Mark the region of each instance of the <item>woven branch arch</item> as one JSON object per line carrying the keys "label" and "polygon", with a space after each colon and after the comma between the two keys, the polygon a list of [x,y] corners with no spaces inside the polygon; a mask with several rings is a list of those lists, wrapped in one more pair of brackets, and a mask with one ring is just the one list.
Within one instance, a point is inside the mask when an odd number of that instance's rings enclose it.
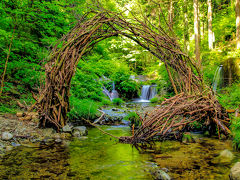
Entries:
{"label": "woven branch arch", "polygon": [[203,93],[204,86],[202,81],[201,74],[195,64],[181,49],[176,39],[169,34],[163,27],[156,27],[147,21],[143,22],[136,18],[132,19],[126,19],[120,14],[106,11],[96,12],[91,11],[84,15],[74,28],[57,43],[50,53],[50,61],[45,65],[46,75],[45,87],[41,90],[39,98],[37,102],[38,110],[40,117],[40,122],[43,127],[47,123],[52,123],[59,129],[65,125],[67,120],[67,113],[69,110],[69,101],[71,80],[75,72],[76,66],[83,56],[89,52],[96,43],[110,37],[120,35],[127,37],[133,40],[141,46],[146,49],[163,62],[164,62],[169,74],[171,82],[176,94],[180,93],[182,94],[195,96]]}

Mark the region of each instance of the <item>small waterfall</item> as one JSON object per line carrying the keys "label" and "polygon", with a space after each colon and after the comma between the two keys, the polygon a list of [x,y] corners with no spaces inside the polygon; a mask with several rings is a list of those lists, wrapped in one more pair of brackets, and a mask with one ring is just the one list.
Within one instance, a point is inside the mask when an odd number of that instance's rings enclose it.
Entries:
{"label": "small waterfall", "polygon": [[216,93],[218,86],[219,88],[222,84],[223,76],[223,67],[224,66],[220,65],[215,72],[214,78],[213,81],[213,91]]}
{"label": "small waterfall", "polygon": [[145,100],[149,100],[150,89],[150,85],[143,85],[141,91],[141,99]]}
{"label": "small waterfall", "polygon": [[115,83],[113,81],[112,86],[112,91],[116,90],[115,89]]}
{"label": "small waterfall", "polygon": [[113,82],[112,86],[111,99],[111,100],[117,98],[119,98],[119,94],[118,93],[115,89],[115,83]]}
{"label": "small waterfall", "polygon": [[118,93],[116,89],[115,91],[115,84],[113,81],[112,88],[112,92],[111,93],[107,90],[105,86],[102,87],[103,91],[104,94],[110,98],[110,100],[114,99],[119,97],[119,93]]}
{"label": "small waterfall", "polygon": [[144,85],[143,86],[141,92],[141,100],[149,100],[153,98],[157,93],[156,88],[156,86]]}
{"label": "small waterfall", "polygon": [[107,90],[105,86],[103,86],[103,93],[111,99],[111,95],[109,91]]}

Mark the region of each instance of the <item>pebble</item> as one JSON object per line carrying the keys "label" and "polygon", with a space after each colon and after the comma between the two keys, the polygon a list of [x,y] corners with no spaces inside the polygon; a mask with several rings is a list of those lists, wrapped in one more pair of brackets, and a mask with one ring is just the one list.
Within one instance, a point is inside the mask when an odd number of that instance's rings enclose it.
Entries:
{"label": "pebble", "polygon": [[59,143],[63,141],[60,139],[55,139],[55,142]]}
{"label": "pebble", "polygon": [[20,144],[13,142],[10,144],[14,147],[22,146]]}
{"label": "pebble", "polygon": [[229,178],[232,180],[240,180],[240,162],[238,162],[231,168]]}
{"label": "pebble", "polygon": [[73,128],[74,130],[73,135],[74,137],[85,136],[88,134],[87,128],[84,126],[77,126]]}
{"label": "pebble", "polygon": [[10,140],[14,137],[13,136],[11,133],[7,132],[3,132],[2,135],[2,140]]}
{"label": "pebble", "polygon": [[6,151],[11,151],[13,148],[13,146],[6,146],[5,150],[6,148]]}

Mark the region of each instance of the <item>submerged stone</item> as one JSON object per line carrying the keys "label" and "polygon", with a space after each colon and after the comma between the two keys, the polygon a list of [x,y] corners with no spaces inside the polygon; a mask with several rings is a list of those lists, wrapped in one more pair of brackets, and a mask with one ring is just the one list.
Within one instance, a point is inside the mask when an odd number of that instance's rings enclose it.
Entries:
{"label": "submerged stone", "polygon": [[240,180],[240,162],[238,162],[231,168],[229,178],[232,180]]}
{"label": "submerged stone", "polygon": [[63,141],[62,140],[58,138],[59,139],[55,139],[55,142],[59,143]]}
{"label": "submerged stone", "polygon": [[158,168],[154,169],[152,173],[151,172],[153,179],[158,180],[171,180],[171,177],[164,171],[160,169],[156,169]]}
{"label": "submerged stone", "polygon": [[11,145],[14,147],[22,146],[18,143],[12,142]]}
{"label": "submerged stone", "polygon": [[14,137],[13,136],[11,133],[7,132],[3,132],[2,135],[2,140],[10,140]]}
{"label": "submerged stone", "polygon": [[54,134],[54,130],[51,128],[47,128],[43,129],[43,134],[45,137],[49,137],[52,136],[53,132]]}
{"label": "submerged stone", "polygon": [[6,148],[6,151],[10,151],[14,148],[11,146],[6,146],[5,150]]}
{"label": "submerged stone", "polygon": [[219,156],[213,159],[212,163],[217,164],[230,164],[231,162],[234,158],[234,156],[232,152],[227,149],[226,149],[222,151]]}
{"label": "submerged stone", "polygon": [[78,127],[74,127],[73,130],[73,136],[75,137],[86,136],[88,133],[87,128],[84,126],[76,126]]}

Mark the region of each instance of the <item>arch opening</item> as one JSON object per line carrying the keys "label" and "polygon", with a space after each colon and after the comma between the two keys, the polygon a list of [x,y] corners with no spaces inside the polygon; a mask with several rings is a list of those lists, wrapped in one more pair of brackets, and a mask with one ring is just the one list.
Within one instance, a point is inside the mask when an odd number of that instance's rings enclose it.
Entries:
{"label": "arch opening", "polygon": [[[74,28],[57,43],[53,48],[49,57],[49,61],[45,66],[46,75],[45,84],[40,93],[39,98],[36,103],[39,113],[41,126],[45,126],[46,123],[54,124],[57,129],[63,128],[67,121],[67,114],[69,110],[69,101],[71,80],[74,74],[77,64],[83,56],[90,52],[94,45],[103,40],[110,37],[121,35],[131,39],[154,55],[165,64],[166,68],[177,98],[188,100],[197,98],[202,100],[203,94],[208,94],[212,91],[204,85],[200,71],[191,58],[182,51],[180,46],[177,41],[171,34],[171,28],[168,33],[160,27],[154,27],[141,21],[136,18],[132,20],[125,19],[122,15],[107,11],[94,12],[92,11],[84,15]],[[149,116],[146,122],[151,125],[147,127],[151,133],[147,136],[152,137],[156,134],[158,123],[148,121],[154,117]],[[136,134],[135,138],[142,139],[146,138],[145,128],[143,125]],[[217,103],[217,111],[213,110],[211,116],[215,113],[221,118],[227,116],[218,113],[223,111],[219,103]],[[169,110],[168,116],[161,117],[166,120],[174,117],[174,110]],[[172,101],[166,102],[166,111],[168,103],[173,103],[171,106],[174,107],[178,104],[179,99],[175,99],[174,103]],[[169,125],[167,121],[160,131],[162,133],[166,133],[166,129]],[[213,100],[214,96],[211,94],[209,100],[206,100],[206,104]],[[222,128],[226,132],[226,125],[221,123]],[[156,122],[160,122],[158,118]],[[202,90],[207,88],[207,90]]]}

